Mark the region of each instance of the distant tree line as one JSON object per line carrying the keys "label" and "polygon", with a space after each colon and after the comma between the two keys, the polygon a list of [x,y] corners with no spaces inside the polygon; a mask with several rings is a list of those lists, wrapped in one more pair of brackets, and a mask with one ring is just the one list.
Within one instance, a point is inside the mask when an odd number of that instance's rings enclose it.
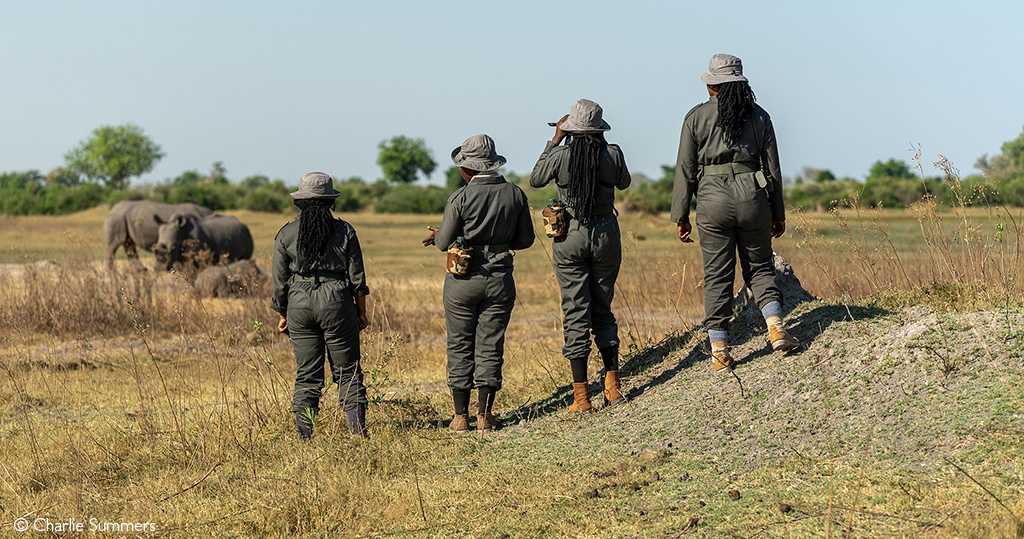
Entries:
{"label": "distant tree line", "polygon": [[[0,214],[63,214],[129,199],[149,199],[167,203],[194,202],[217,211],[235,209],[281,213],[290,207],[295,186],[259,174],[232,181],[222,163],[214,163],[207,174],[192,169],[156,185],[128,186],[130,179],[149,172],[165,154],[138,126],[127,124],[119,126],[102,126],[65,155],[65,163],[44,175],[36,170],[0,173]],[[807,167],[794,178],[785,178],[786,204],[806,210],[825,210],[838,206],[855,193],[861,205],[901,209],[930,194],[946,205],[953,202],[952,182],[959,182],[967,204],[994,203],[1024,207],[1024,133],[1002,145],[1000,155],[980,157],[974,166],[983,173],[962,178],[953,170],[944,177],[926,177],[902,160],[875,161],[865,181],[836,177],[830,170]],[[438,166],[423,139],[397,136],[378,144],[378,162],[384,178],[370,183],[358,177],[336,180],[337,210],[350,212],[368,210],[380,213],[441,213],[449,195],[465,184],[454,165],[445,169],[445,186],[417,185],[418,179],[428,177]],[[675,167],[664,164],[657,180],[636,172],[633,185],[618,196],[622,210],[658,213],[670,211]],[[555,188],[531,189],[527,177],[503,170],[505,178],[524,187],[532,206],[539,208],[558,195]]]}

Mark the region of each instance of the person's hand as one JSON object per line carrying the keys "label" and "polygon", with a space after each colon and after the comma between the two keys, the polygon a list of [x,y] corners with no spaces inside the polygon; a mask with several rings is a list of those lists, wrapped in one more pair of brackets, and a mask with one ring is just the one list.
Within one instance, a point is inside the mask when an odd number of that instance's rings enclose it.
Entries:
{"label": "person's hand", "polygon": [[568,113],[555,123],[555,133],[552,140],[556,145],[561,143],[564,138],[566,137],[567,133],[560,128],[565,122],[568,118]]}
{"label": "person's hand", "polygon": [[691,231],[691,226],[688,221],[683,223],[678,224],[678,228],[677,230],[678,236],[681,242],[686,243],[693,243],[693,241],[690,237]]}
{"label": "person's hand", "polygon": [[438,227],[432,226],[427,226],[426,228],[431,231],[430,235],[421,241],[424,247],[428,246],[435,245],[435,240],[436,232],[438,231]]}
{"label": "person's hand", "polygon": [[785,221],[772,221],[772,236],[775,238],[779,238],[784,234],[786,229],[786,225]]}
{"label": "person's hand", "polygon": [[359,312],[357,316],[359,330],[365,330],[369,325],[369,321],[365,313],[366,312]]}
{"label": "person's hand", "polygon": [[279,332],[289,336],[289,330],[285,314],[280,314],[280,318],[278,326]]}

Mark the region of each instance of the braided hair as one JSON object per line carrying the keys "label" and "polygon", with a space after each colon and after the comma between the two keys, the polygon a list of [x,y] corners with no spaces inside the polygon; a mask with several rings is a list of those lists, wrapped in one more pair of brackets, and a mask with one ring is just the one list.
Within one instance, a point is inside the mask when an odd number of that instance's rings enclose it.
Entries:
{"label": "braided hair", "polygon": [[606,148],[607,144],[602,134],[574,134],[568,145],[570,149],[567,190],[567,200],[563,201],[566,205],[574,210],[574,217],[583,224],[589,223],[593,217],[593,207],[595,188],[599,177],[601,152]]}
{"label": "braided hair", "polygon": [[735,146],[739,139],[746,121],[752,114],[756,98],[747,81],[732,81],[713,86],[717,91],[718,115],[716,126],[722,129],[727,146]]}
{"label": "braided hair", "polygon": [[334,222],[333,211],[335,203],[334,199],[297,199],[294,203],[301,211],[299,217],[298,246],[298,253],[303,262],[299,274],[307,274],[317,269],[323,262],[329,238],[334,230]]}

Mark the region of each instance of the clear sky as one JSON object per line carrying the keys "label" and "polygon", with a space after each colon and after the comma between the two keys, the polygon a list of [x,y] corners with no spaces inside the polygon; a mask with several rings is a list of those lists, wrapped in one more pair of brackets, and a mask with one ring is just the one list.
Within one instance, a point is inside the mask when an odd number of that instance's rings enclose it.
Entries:
{"label": "clear sky", "polygon": [[164,159],[139,182],[161,182],[191,168],[206,173],[217,160],[233,180],[260,173],[294,185],[303,173],[319,169],[341,178],[378,179],[377,142],[398,134],[424,138],[439,164],[431,181],[441,184],[451,149],[473,134],[488,132],[508,159],[506,170],[527,174],[553,132],[545,123],[558,119],[582,96],[600,102],[613,129],[607,138],[621,145],[631,171],[659,177],[661,164],[673,164],[684,113],[708,97],[700,78],[712,53],[725,52],[740,56],[759,103],[773,116],[785,175],[792,176],[806,166],[831,169],[837,176],[865,177],[873,161],[894,158],[911,161],[910,144],[921,144],[928,175],[938,174],[931,164],[942,152],[967,175],[980,154],[997,154],[1002,143],[1018,136],[1024,126],[1024,65],[1021,37],[1024,2],[1012,1],[667,1],[324,1],[278,2],[229,0],[93,1],[0,0],[0,171],[48,170],[63,164],[63,155],[101,125],[136,123],[167,153]]}

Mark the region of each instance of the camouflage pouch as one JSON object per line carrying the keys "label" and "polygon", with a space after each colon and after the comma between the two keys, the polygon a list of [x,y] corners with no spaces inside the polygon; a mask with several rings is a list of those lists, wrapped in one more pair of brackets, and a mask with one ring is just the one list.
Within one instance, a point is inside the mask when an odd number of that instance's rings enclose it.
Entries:
{"label": "camouflage pouch", "polygon": [[454,243],[449,246],[447,253],[446,272],[456,275],[465,275],[469,273],[470,267],[472,247],[463,248]]}
{"label": "camouflage pouch", "polygon": [[564,207],[558,202],[553,200],[542,211],[542,218],[546,235],[551,238],[563,237],[567,234],[568,224],[568,215]]}

